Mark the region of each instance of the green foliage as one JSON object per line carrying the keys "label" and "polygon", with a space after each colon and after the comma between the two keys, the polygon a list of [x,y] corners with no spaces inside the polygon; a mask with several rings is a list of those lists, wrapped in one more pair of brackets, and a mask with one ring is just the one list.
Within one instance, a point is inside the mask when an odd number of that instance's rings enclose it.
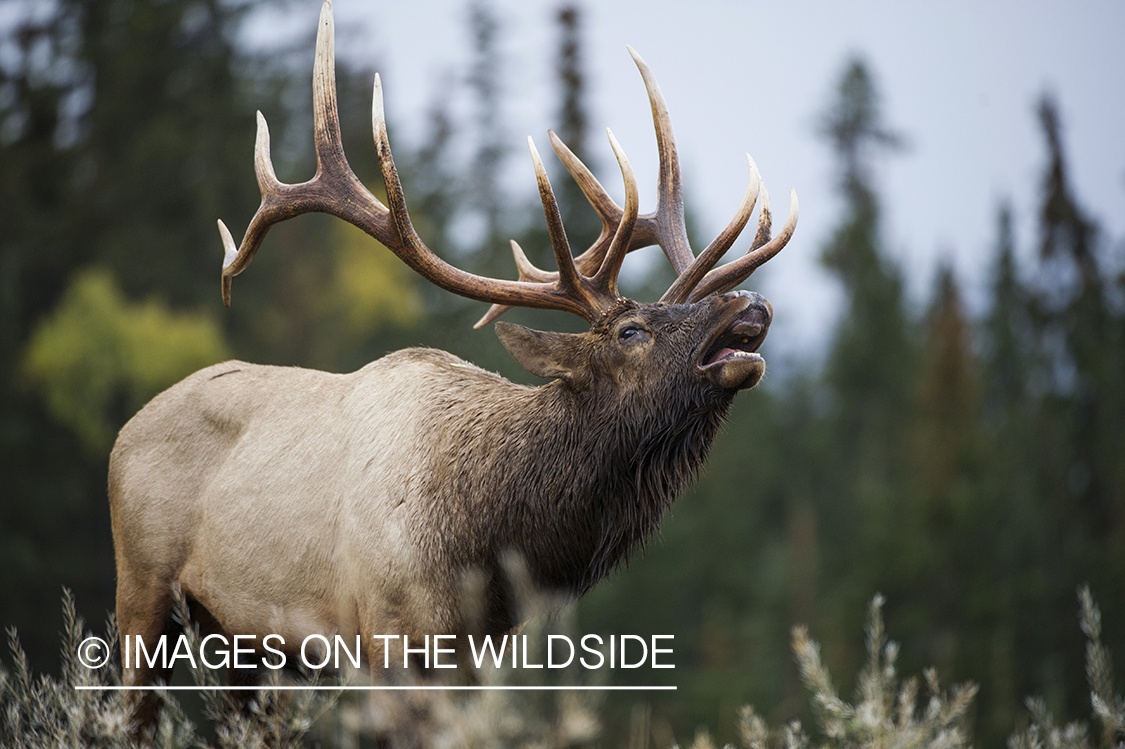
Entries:
{"label": "green foliage", "polygon": [[403,327],[416,324],[422,315],[422,301],[415,284],[415,274],[387,249],[372,242],[368,235],[350,224],[339,222],[334,225],[332,234],[335,241],[333,272],[326,303],[330,311],[344,319],[344,329],[351,339],[370,335],[385,325]]}
{"label": "green foliage", "polygon": [[198,369],[229,357],[229,349],[215,320],[210,316],[172,312],[165,304],[154,300],[134,304],[127,301],[110,274],[95,268],[75,274],[57,309],[40,321],[29,341],[23,369],[42,392],[52,414],[75,432],[90,450],[105,451],[112,443],[122,412],[134,413],[157,393]]}

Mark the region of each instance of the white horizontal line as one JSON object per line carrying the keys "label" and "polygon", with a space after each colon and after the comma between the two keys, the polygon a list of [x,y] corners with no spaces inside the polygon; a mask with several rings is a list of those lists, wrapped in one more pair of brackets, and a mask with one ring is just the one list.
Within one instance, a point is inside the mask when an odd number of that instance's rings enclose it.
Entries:
{"label": "white horizontal line", "polygon": [[524,685],[502,686],[357,686],[353,685],[331,686],[322,685],[308,686],[284,686],[280,685],[246,686],[79,686],[74,687],[76,691],[292,691],[300,690],[317,691],[673,691],[677,690],[677,686],[540,686]]}

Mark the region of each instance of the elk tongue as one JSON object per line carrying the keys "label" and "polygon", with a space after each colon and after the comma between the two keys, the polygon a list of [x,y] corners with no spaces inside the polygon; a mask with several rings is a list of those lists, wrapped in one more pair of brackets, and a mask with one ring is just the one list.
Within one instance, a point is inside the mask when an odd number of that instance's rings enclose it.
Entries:
{"label": "elk tongue", "polygon": [[715,353],[704,362],[705,365],[709,365],[727,358],[738,353],[740,349],[721,347],[715,351]]}

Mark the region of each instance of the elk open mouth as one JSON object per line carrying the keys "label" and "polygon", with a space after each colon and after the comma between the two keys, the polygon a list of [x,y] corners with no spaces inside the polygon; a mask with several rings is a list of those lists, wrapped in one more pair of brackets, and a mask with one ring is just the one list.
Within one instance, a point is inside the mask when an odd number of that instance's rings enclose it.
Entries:
{"label": "elk open mouth", "polygon": [[707,347],[698,364],[699,369],[720,386],[729,389],[743,389],[755,386],[764,374],[765,366],[764,358],[757,352],[766,335],[769,320],[763,310],[755,306],[748,306],[723,328]]}
{"label": "elk open mouth", "polygon": [[707,351],[700,363],[701,368],[705,369],[721,362],[737,357],[743,358],[762,359],[756,352],[765,337],[765,332],[762,324],[739,319],[725,330]]}

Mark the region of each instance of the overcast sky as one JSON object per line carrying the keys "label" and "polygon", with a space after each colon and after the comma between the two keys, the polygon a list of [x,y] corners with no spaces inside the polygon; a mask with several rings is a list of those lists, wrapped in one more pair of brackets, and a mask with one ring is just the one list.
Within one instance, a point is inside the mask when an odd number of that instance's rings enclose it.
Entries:
{"label": "overcast sky", "polygon": [[[1125,213],[1125,2],[726,2],[651,0],[583,3],[584,52],[591,99],[591,125],[602,181],[618,196],[622,190],[603,131],[611,126],[638,173],[643,212],[655,204],[655,144],[643,86],[624,45],[631,43],[654,69],[669,104],[685,174],[685,193],[709,237],[720,231],[735,210],[746,186],[745,151],[754,157],[774,198],[775,213],[784,214],[789,187],[797,188],[802,214],[794,241],[750,286],[767,294],[778,313],[769,345],[777,350],[809,350],[822,342],[838,306],[838,292],[815,263],[841,208],[833,193],[831,151],[816,137],[816,123],[848,59],[858,54],[869,63],[882,93],[887,123],[907,137],[909,149],[885,161],[879,175],[889,248],[906,269],[913,302],[927,298],[938,257],[951,256],[972,304],[981,305],[999,200],[1012,201],[1022,253],[1030,253],[1044,148],[1033,108],[1042,91],[1051,91],[1060,102],[1072,178],[1080,201],[1100,222],[1121,257]],[[403,145],[413,147],[421,136],[425,111],[443,79],[462,87],[470,47],[467,0],[388,2],[335,1],[338,53],[382,72],[388,114]],[[559,1],[493,0],[502,27],[506,130],[513,149],[508,190],[519,199],[532,200],[536,191],[523,139],[533,134],[542,152],[549,152],[545,130],[559,124],[554,66]],[[289,4],[284,18],[270,12],[249,26],[251,36],[283,38],[314,28],[319,4]],[[464,91],[454,88],[453,97],[465,115]]]}

